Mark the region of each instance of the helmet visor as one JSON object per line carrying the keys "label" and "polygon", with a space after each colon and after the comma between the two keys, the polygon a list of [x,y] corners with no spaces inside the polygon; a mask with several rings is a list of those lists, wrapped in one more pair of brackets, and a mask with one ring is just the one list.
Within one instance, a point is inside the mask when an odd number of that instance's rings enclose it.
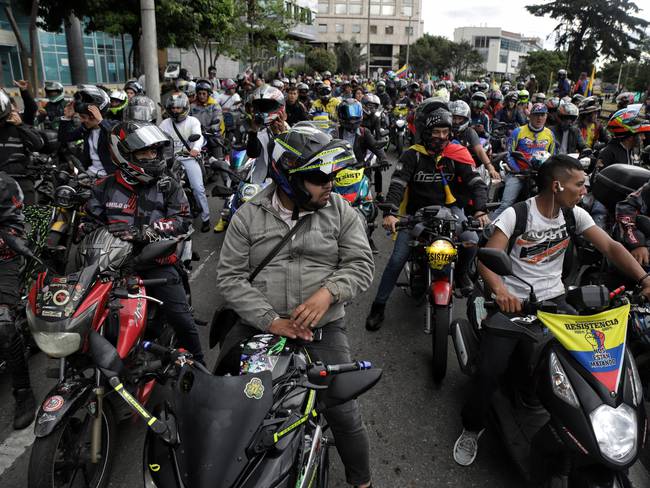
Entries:
{"label": "helmet visor", "polygon": [[137,129],[122,140],[123,145],[133,152],[139,151],[151,147],[156,147],[162,145],[166,145],[170,144],[169,138],[156,125],[149,125]]}
{"label": "helmet visor", "polygon": [[148,122],[153,121],[156,117],[155,111],[151,107],[143,106],[128,106],[125,110],[125,120],[140,121],[144,121]]}

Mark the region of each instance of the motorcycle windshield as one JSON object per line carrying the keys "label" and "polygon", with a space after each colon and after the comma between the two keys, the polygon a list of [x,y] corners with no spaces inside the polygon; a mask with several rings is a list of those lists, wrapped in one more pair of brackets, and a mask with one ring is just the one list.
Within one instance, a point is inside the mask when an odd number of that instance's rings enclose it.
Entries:
{"label": "motorcycle windshield", "polygon": [[174,390],[175,411],[181,444],[177,451],[179,466],[184,486],[195,488],[231,487],[249,461],[245,451],[272,406],[272,377],[270,371],[240,376],[211,376],[194,369],[184,368]]}
{"label": "motorcycle windshield", "polygon": [[538,311],[537,316],[542,322],[579,363],[606,387],[611,392],[617,392],[624,360],[625,344],[630,304],[622,306],[593,315],[583,316],[556,314]]}

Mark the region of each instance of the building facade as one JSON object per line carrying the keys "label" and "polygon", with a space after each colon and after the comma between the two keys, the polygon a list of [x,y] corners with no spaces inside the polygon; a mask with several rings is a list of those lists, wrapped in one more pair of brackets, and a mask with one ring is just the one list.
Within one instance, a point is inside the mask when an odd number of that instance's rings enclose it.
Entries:
{"label": "building facade", "polygon": [[365,73],[366,67],[367,46],[370,45],[370,71],[374,73],[398,68],[398,60],[400,52],[404,53],[407,46],[422,36],[424,26],[421,14],[422,10],[422,0],[318,0],[317,25],[317,43],[330,50],[341,40],[355,41],[359,46],[362,56],[362,65],[359,70]]}
{"label": "building facade", "polygon": [[454,42],[468,41],[483,57],[483,67],[486,72],[505,76],[517,74],[522,60],[529,52],[542,49],[542,42],[540,38],[525,37],[520,34],[505,31],[498,27],[462,27],[454,29]]}

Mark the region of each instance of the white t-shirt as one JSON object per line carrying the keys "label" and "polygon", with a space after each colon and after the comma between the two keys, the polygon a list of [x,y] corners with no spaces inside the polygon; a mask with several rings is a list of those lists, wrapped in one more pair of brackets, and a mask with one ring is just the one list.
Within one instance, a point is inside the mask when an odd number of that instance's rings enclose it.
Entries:
{"label": "white t-shirt", "polygon": [[[197,118],[188,115],[182,122],[175,122],[170,118],[165,119],[160,123],[159,127],[174,140],[174,149],[175,153],[186,149],[185,146],[178,136],[172,125],[175,124],[179,132],[192,149],[201,150],[204,142],[201,129],[201,124]],[[197,141],[190,143],[188,139],[192,134],[197,134],[201,136]]]}
{"label": "white t-shirt", "polygon": [[[551,219],[545,217],[540,213],[536,204],[536,197],[527,200],[528,208],[528,220],[525,232],[516,239],[510,254],[512,261],[513,274],[530,283],[533,287],[538,300],[546,300],[556,297],[566,292],[561,279],[565,252],[570,240],[563,213],[559,213],[558,217]],[[513,234],[516,223],[516,214],[514,208],[510,207],[495,220],[494,225],[502,231],[509,238]],[[591,216],[583,208],[574,207],[573,211],[576,224],[576,234],[581,234],[595,224]],[[521,282],[511,277],[504,277],[505,282],[511,292],[518,298],[525,299],[529,297],[529,288]]]}
{"label": "white t-shirt", "polygon": [[237,93],[230,95],[224,93],[219,95],[217,99],[218,102],[221,106],[223,111],[232,111],[237,105],[241,104],[241,97]]}

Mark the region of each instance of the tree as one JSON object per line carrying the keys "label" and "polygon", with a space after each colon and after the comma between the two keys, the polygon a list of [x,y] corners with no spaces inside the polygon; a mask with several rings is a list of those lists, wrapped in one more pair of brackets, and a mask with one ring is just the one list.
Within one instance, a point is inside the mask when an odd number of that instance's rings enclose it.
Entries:
{"label": "tree", "polygon": [[630,57],[635,58],[639,57],[638,42],[650,22],[634,15],[639,12],[639,8],[632,0],[555,0],[548,3],[528,6],[525,8],[535,16],[549,16],[559,21],[554,30],[556,37],[556,47],[568,50],[566,64],[569,68],[570,76],[576,80],[581,71],[590,72],[597,55],[622,60]]}
{"label": "tree", "polygon": [[442,75],[449,67],[451,56],[452,41],[440,36],[433,36],[429,34],[425,34],[414,43],[410,47],[409,63],[416,72],[424,74]]}
{"label": "tree", "polygon": [[460,78],[469,70],[480,70],[483,59],[480,53],[475,49],[471,45],[468,41],[463,41],[459,43],[451,42],[449,46],[449,64],[448,68],[453,72],[455,78]]}
{"label": "tree", "polygon": [[328,71],[335,72],[337,67],[337,61],[335,55],[325,49],[320,48],[316,48],[309,51],[306,56],[306,62],[310,69],[320,72]]}
{"label": "tree", "polygon": [[531,74],[535,74],[538,84],[539,90],[545,92],[550,85],[551,81],[555,80],[557,71],[565,66],[566,53],[564,52],[549,50],[540,50],[530,52],[524,57],[520,67],[520,75],[526,77]]}
{"label": "tree", "polygon": [[334,50],[337,60],[337,70],[340,72],[349,74],[358,72],[361,62],[361,58],[360,47],[355,38],[353,36],[352,40],[343,40],[340,36]]}

